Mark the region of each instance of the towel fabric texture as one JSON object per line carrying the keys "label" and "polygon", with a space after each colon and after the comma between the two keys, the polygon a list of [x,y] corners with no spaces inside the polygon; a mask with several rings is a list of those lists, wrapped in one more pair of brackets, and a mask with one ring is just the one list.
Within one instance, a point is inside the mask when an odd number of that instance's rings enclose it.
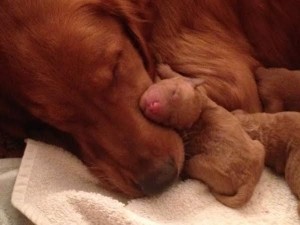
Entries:
{"label": "towel fabric texture", "polygon": [[1,159],[0,162],[0,225],[27,225],[32,224],[29,220],[16,209],[12,206],[11,202],[11,198],[12,192],[16,177],[18,173],[19,168],[21,161],[21,159],[17,159],[12,158],[14,159]]}
{"label": "towel fabric texture", "polygon": [[[18,167],[19,161],[14,159],[10,162],[0,161],[0,205],[4,210],[0,210],[0,224],[9,225],[30,224],[25,218],[21,217],[19,212],[11,207],[9,199],[12,186],[14,185],[11,201],[15,208],[37,225],[92,225],[205,225],[246,225],[250,224],[263,225],[280,225],[300,225],[300,219],[297,213],[297,201],[290,191],[283,178],[275,175],[266,168],[250,202],[240,209],[231,209],[216,201],[204,184],[196,180],[179,181],[162,194],[153,197],[128,200],[102,189],[97,183],[97,179],[91,175],[81,161],[62,149],[39,142],[28,140],[26,150],[19,171]],[[15,222],[11,222],[11,218],[15,218]]]}

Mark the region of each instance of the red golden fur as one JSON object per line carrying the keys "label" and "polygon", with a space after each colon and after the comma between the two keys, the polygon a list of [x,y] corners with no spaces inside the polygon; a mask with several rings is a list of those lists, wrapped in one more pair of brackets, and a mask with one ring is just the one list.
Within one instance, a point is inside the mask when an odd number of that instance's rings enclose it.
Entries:
{"label": "red golden fur", "polygon": [[255,73],[256,78],[258,85],[258,89],[259,93],[265,112],[273,113],[283,111],[300,111],[300,71],[298,70],[293,71],[281,68],[270,68],[272,69],[259,68]]}
{"label": "red golden fur", "polygon": [[159,126],[145,119],[139,110],[138,103],[141,95],[151,84],[153,58],[151,52],[178,72],[190,77],[204,77],[208,81],[205,85],[209,97],[229,110],[240,108],[252,112],[262,110],[252,72],[260,64],[279,67],[299,68],[299,40],[300,2],[296,0],[252,0],[207,1],[133,0],[72,0],[1,0],[0,7],[0,128],[7,133],[24,138],[29,136],[39,138],[41,132],[63,134],[62,142],[77,146],[79,156],[102,181],[109,187],[132,197],[155,193],[169,185],[178,175],[183,163],[183,147],[179,136],[173,131]]}

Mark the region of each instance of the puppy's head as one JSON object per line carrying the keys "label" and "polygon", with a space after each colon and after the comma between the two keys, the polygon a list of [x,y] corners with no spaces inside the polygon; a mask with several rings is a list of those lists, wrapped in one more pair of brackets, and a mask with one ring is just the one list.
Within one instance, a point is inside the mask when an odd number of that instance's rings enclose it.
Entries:
{"label": "puppy's head", "polygon": [[140,106],[146,117],[158,123],[178,129],[190,128],[199,118],[202,108],[202,100],[200,94],[196,91],[197,87],[203,83],[203,79],[195,79],[183,77],[171,70],[170,66],[164,65],[159,65],[158,71],[163,80],[160,81],[150,86],[142,96],[140,102]]}
{"label": "puppy's head", "polygon": [[107,188],[121,192],[131,197],[135,197],[155,193],[162,190],[173,182],[180,172],[183,161],[183,146],[180,137],[173,131],[157,125],[144,118],[139,108],[139,99],[143,92],[152,84],[151,73],[151,55],[146,45],[145,34],[141,26],[147,20],[142,13],[147,7],[147,1],[68,1],[49,0],[33,2],[30,6],[26,7],[25,0],[7,2],[2,8],[0,19],[1,27],[7,27],[5,33],[1,32],[0,39],[1,51],[0,55],[1,69],[9,78],[1,78],[2,86],[13,98],[17,102],[35,117],[52,126],[73,136],[80,146],[80,157]]}

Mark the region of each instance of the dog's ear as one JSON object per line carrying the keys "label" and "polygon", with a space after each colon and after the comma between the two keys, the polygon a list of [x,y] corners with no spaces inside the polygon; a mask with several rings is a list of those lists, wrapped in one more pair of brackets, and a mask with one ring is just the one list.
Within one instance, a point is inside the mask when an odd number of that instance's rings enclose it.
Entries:
{"label": "dog's ear", "polygon": [[153,21],[155,17],[155,12],[158,12],[154,8],[152,0],[126,0],[128,1],[120,0],[103,0],[98,4],[101,11],[109,14],[117,18],[123,26],[126,32],[127,32],[136,48],[138,49],[143,59],[145,67],[150,74],[154,74],[154,58],[146,42],[151,38],[152,32],[152,27]]}

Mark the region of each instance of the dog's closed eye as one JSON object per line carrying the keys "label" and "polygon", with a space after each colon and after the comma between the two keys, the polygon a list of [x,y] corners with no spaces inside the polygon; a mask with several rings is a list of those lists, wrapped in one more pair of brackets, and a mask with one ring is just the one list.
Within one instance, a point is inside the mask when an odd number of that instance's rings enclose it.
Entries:
{"label": "dog's closed eye", "polygon": [[118,77],[119,67],[119,63],[121,58],[123,54],[123,52],[124,51],[120,50],[117,55],[114,66],[113,67],[112,71],[112,75],[114,79]]}

